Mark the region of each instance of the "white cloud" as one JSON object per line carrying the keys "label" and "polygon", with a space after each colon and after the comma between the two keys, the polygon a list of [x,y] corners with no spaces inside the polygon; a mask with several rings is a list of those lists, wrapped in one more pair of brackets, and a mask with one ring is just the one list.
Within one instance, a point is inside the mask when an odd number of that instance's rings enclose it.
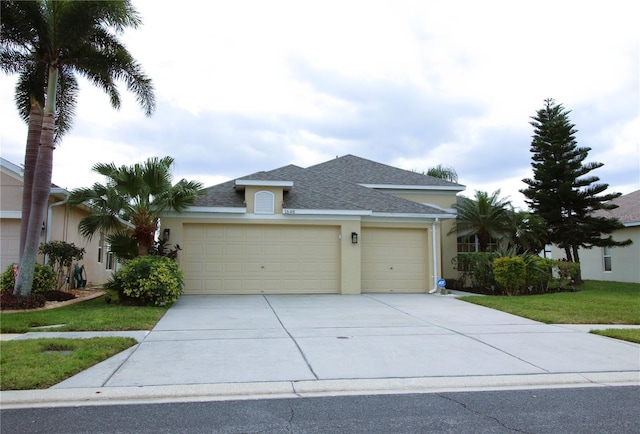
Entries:
{"label": "white cloud", "polygon": [[[153,155],[172,155],[176,160],[176,176],[202,180],[207,185],[232,178],[293,163],[304,166],[349,153],[404,168],[422,170],[440,164],[455,167],[470,196],[476,190],[501,190],[516,202],[522,178],[530,174],[530,118],[549,96],[564,104],[579,131],[578,144],[594,148],[589,159],[606,163],[596,174],[615,190],[639,189],[639,38],[634,1],[589,2],[565,1],[381,1],[184,1],[179,6],[150,0],[133,0],[145,23],[140,29],[126,32],[122,40],[154,81],[159,106],[154,116],[146,119],[132,97],[123,89],[123,105],[119,112],[111,110],[106,96],[83,81],[76,125],[56,152],[53,177],[55,183],[72,188],[86,185],[92,176],[90,169],[95,162],[133,163]],[[1,156],[20,164],[27,129],[16,115],[13,100],[14,77],[0,76]]]}

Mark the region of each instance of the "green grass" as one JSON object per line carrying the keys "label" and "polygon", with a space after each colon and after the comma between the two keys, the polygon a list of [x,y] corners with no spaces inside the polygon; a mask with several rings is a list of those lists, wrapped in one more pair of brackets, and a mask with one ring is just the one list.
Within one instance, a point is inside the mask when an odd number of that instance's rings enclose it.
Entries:
{"label": "green grass", "polygon": [[640,284],[614,282],[586,281],[577,292],[572,292],[527,296],[490,296],[480,297],[476,296],[462,297],[461,299],[470,302],[550,324],[621,324],[640,325]]}
{"label": "green grass", "polygon": [[591,333],[601,335],[617,339],[623,340],[640,344],[640,329],[606,329],[604,330],[593,330],[589,332]]}
{"label": "green grass", "polygon": [[15,390],[42,389],[50,387],[136,344],[133,338],[114,337],[104,338],[74,339],[57,338],[53,339],[38,339],[0,342],[0,390]]}
{"label": "green grass", "polygon": [[33,331],[33,327],[47,326],[64,324],[64,326],[39,331],[88,331],[129,330],[151,330],[168,309],[167,307],[137,306],[125,306],[116,304],[117,296],[112,293],[111,297],[115,300],[110,304],[105,303],[104,297],[99,297],[95,299],[49,310],[19,313],[6,313],[0,314],[0,333],[22,333]]}

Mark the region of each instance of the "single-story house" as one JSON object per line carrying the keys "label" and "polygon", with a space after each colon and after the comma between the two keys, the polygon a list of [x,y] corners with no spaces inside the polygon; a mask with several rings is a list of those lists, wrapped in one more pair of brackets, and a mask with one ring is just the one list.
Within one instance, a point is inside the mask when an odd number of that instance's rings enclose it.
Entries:
{"label": "single-story house", "polygon": [[[635,191],[612,200],[619,207],[610,211],[601,210],[597,211],[597,215],[617,218],[625,227],[612,233],[613,239],[617,241],[632,240],[632,244],[624,247],[595,247],[588,249],[580,248],[579,252],[582,278],[591,280],[629,282],[640,283],[640,190]],[[564,251],[554,246],[552,252],[554,258],[564,258]]]}
{"label": "single-story house", "polygon": [[[97,235],[90,241],[78,234],[78,225],[81,219],[89,212],[83,206],[69,207],[67,203],[69,191],[52,184],[47,214],[42,224],[41,243],[52,241],[64,241],[85,249],[84,259],[78,265],[84,265],[87,279],[89,285],[101,284],[107,281],[116,265],[115,258],[110,254],[108,245],[103,237]],[[18,262],[19,254],[19,243],[22,207],[23,177],[23,172],[22,168],[4,159],[0,159],[0,271],[5,271],[8,266]],[[41,255],[38,262],[44,263],[44,259]]]}
{"label": "single-story house", "polygon": [[177,259],[185,275],[185,294],[327,293],[356,294],[366,292],[410,292],[423,293],[435,288],[441,277],[457,277],[450,260],[457,255],[456,236],[446,236],[456,216],[451,207],[456,201],[456,194],[465,188],[459,184],[393,167],[351,155],[347,155],[307,168],[290,165],[268,171],[259,172],[211,187],[186,212],[165,214],[161,219],[162,234],[172,244],[182,247]]}

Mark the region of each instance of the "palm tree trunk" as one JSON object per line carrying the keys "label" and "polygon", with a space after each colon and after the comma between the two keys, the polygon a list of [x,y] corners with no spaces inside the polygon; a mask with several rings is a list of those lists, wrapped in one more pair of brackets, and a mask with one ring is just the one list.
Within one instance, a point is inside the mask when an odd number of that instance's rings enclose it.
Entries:
{"label": "palm tree trunk", "polygon": [[14,295],[26,296],[31,294],[37,253],[42,225],[45,218],[48,201],[50,194],[52,174],[53,152],[55,148],[54,140],[56,93],[58,74],[58,68],[53,64],[49,70],[46,105],[43,116],[41,138],[33,180],[30,213],[24,249],[20,262],[19,270],[14,289]]}
{"label": "palm tree trunk", "polygon": [[43,116],[43,111],[36,99],[32,97],[29,117],[28,132],[26,147],[23,180],[22,209],[21,216],[19,259],[21,259],[25,246],[31,208],[31,203],[33,180],[37,160],[42,128]]}

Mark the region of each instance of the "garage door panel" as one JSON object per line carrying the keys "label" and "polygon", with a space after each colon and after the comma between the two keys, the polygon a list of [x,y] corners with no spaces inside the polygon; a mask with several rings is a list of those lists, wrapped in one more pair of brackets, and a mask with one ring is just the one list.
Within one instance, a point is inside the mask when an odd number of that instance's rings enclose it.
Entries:
{"label": "garage door panel", "polygon": [[427,229],[363,228],[362,233],[362,292],[425,292],[427,280]]}
{"label": "garage door panel", "polygon": [[185,293],[308,293],[338,293],[339,248],[338,227],[298,227],[258,225],[254,226],[186,224],[184,230],[185,247],[181,256],[183,269],[185,273]]}

